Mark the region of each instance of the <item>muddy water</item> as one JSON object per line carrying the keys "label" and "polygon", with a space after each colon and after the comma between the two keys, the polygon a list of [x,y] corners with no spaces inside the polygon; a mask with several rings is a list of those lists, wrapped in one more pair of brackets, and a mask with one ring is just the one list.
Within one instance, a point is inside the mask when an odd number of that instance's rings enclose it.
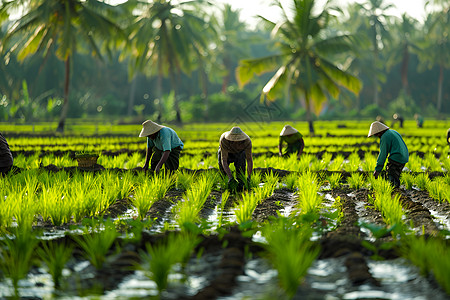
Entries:
{"label": "muddy water", "polygon": [[[371,253],[359,244],[362,239],[374,242],[374,237],[356,224],[363,222],[384,225],[381,214],[367,202],[368,190],[334,190],[322,192],[323,202],[322,216],[334,212],[332,205],[337,195],[342,199],[345,217],[339,224],[322,217],[323,230],[312,238],[322,245],[322,253],[310,268],[307,275],[299,287],[294,299],[450,299],[432,278],[424,278],[412,264],[396,255],[387,255],[383,261],[371,260]],[[226,245],[213,234],[203,237],[201,257],[193,256],[185,266],[175,266],[170,276],[171,281],[167,290],[163,292],[161,299],[263,299],[284,298],[277,282],[277,272],[268,262],[259,256],[262,249],[258,244],[265,242],[258,231],[253,237],[245,238],[234,228],[226,237]],[[66,285],[74,284],[75,288],[66,287],[58,298],[65,299],[118,299],[148,298],[157,295],[156,284],[148,278],[144,272],[130,269],[130,264],[120,258],[110,261],[106,267],[97,272],[87,261],[77,256],[64,271]],[[405,211],[415,210],[407,218],[413,222],[415,227],[425,226],[427,231],[448,229],[449,207],[444,203],[437,203],[425,193],[401,190],[408,206]],[[261,222],[276,214],[277,209],[283,217],[296,214],[298,201],[294,191],[279,189],[270,197],[262,202],[255,211],[253,218]],[[20,293],[22,297],[32,297],[36,299],[48,299],[52,297],[53,285],[50,275],[42,268],[34,268],[24,280],[20,281]],[[158,217],[160,221],[155,223],[144,239],[153,242],[163,229],[165,221],[176,226],[171,210],[177,201],[183,201],[180,191],[171,191],[167,200],[158,202],[148,213],[148,217]],[[220,197],[215,196],[216,202],[202,212],[202,217],[212,224],[212,229],[217,228],[221,216],[223,224],[236,222],[232,198],[223,212],[219,209]],[[45,230],[43,239],[61,238],[68,230],[62,227]],[[12,295],[11,284],[7,279],[0,282],[0,298],[6,298]],[[139,251],[144,243],[140,245],[128,246],[123,249],[123,257]],[[135,209],[129,206],[121,212],[120,217],[136,217]],[[102,283],[102,290],[96,292],[92,282]],[[80,297],[85,292],[87,297]]]}

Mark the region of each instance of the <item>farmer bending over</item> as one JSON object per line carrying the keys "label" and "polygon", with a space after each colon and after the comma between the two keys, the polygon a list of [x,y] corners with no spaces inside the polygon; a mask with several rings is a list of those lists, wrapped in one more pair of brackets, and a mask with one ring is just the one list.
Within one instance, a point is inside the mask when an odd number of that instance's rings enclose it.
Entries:
{"label": "farmer bending over", "polygon": [[148,120],[142,123],[143,127],[139,136],[140,137],[147,137],[147,146],[145,162],[143,169],[148,170],[150,159],[151,157],[151,169],[157,173],[158,173],[164,164],[166,169],[174,171],[178,169],[180,153],[184,145],[174,130],[170,128],[158,124],[150,120]]}
{"label": "farmer bending over", "polygon": [[296,129],[289,125],[285,125],[280,134],[279,141],[278,149],[280,158],[283,155],[282,150],[283,142],[286,142],[287,146],[285,150],[284,155],[289,155],[293,153],[297,153],[297,158],[300,159],[300,157],[303,152],[304,146],[304,142],[302,134]]}
{"label": "farmer bending over", "polygon": [[408,149],[400,134],[396,131],[391,129],[382,123],[376,121],[371,124],[368,137],[374,136],[380,137],[380,150],[374,174],[377,179],[383,168],[386,158],[388,158],[388,162],[386,166],[386,170],[388,175],[388,178],[392,185],[397,188],[400,186],[400,176],[403,168],[409,159],[409,154]]}
{"label": "farmer bending over", "polygon": [[13,157],[8,144],[4,136],[0,133],[0,176],[6,175],[11,169],[13,165]]}
{"label": "farmer bending over", "polygon": [[[247,163],[247,182],[250,182],[250,179],[253,168],[252,151],[252,143],[250,137],[246,134],[238,127],[234,127],[230,130],[222,134],[219,141],[218,158],[218,162],[220,171],[228,176],[228,187],[232,189],[241,189],[245,186],[242,178],[245,178],[245,168]],[[233,176],[229,167],[231,163],[235,164],[237,181]]]}

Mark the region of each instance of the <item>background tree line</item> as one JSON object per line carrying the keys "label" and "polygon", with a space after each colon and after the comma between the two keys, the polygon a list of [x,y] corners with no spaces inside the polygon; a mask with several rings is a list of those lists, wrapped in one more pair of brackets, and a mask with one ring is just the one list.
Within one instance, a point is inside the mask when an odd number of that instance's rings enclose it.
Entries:
{"label": "background tree line", "polygon": [[332,0],[319,8],[315,0],[292,0],[292,8],[283,7],[279,1],[273,1],[282,18],[278,23],[262,18],[255,28],[250,28],[229,5],[220,6],[211,1],[174,1],[166,0],[144,1],[131,0],[114,6],[98,0],[17,0],[0,2],[1,39],[0,82],[0,120],[30,122],[44,120],[59,120],[58,130],[63,131],[66,118],[95,118],[133,122],[149,118],[162,122],[191,122],[230,121],[235,118],[246,118],[250,112],[249,107],[260,100],[277,108],[271,119],[309,120],[311,132],[313,119],[391,117],[395,111],[410,119],[416,112],[428,117],[444,117],[450,113],[450,79],[449,2],[442,0],[430,1],[424,9],[427,14],[425,21],[420,22],[406,15],[399,18],[386,14],[390,7],[384,0],[368,0],[362,4],[352,4],[344,8],[334,6]]}

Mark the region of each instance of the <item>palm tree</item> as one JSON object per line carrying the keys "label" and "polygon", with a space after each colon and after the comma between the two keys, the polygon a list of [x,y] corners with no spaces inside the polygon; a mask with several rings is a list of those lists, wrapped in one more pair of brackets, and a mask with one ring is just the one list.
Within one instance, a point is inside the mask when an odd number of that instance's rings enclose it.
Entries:
{"label": "palm tree", "polygon": [[178,84],[182,72],[189,74],[192,70],[194,65],[194,58],[199,59],[207,50],[207,44],[204,35],[209,28],[208,23],[202,14],[201,4],[209,4],[203,0],[178,1],[164,0],[156,0],[147,5],[136,18],[131,31],[131,42],[133,54],[130,67],[134,70],[138,70],[150,75],[157,75],[156,94],[160,103],[159,108],[159,119],[162,115],[162,82],[163,78],[169,77],[175,99],[176,121],[181,124],[181,113],[178,104]]}
{"label": "palm tree", "polygon": [[400,77],[401,75],[402,88],[405,94],[409,95],[408,70],[411,50],[417,50],[418,48],[416,44],[418,28],[416,20],[404,14],[402,14],[401,22],[397,22],[390,28],[394,34],[390,34],[392,38],[388,41],[389,45],[386,57],[387,70],[401,62]]}
{"label": "palm tree", "polygon": [[[105,49],[109,50],[109,45],[105,39],[121,33],[120,28],[104,16],[106,11],[111,11],[113,7],[100,1],[94,0],[87,1],[75,0],[41,0],[37,1],[31,1],[29,5],[24,7],[26,12],[10,29],[4,39],[5,43],[14,42],[10,51],[18,51],[18,58],[22,60],[35,53],[43,53],[44,57],[50,54],[54,48],[57,57],[65,63],[64,88],[64,100],[57,131],[63,132],[69,107],[70,66],[72,57],[76,51],[80,50],[82,44],[87,44],[91,49],[93,54],[101,58],[99,40],[104,41]],[[14,41],[15,37],[21,37],[19,41]],[[21,3],[24,1],[16,0]]]}
{"label": "palm tree", "polygon": [[280,53],[266,57],[241,61],[237,71],[237,76],[241,87],[249,82],[255,74],[259,74],[271,71],[277,68],[276,72],[263,88],[261,97],[267,97],[270,101],[283,94],[290,99],[299,99],[305,102],[310,133],[315,134],[311,114],[311,105],[318,113],[329,96],[336,98],[339,96],[341,86],[357,94],[361,88],[361,81],[329,59],[343,52],[351,50],[352,37],[348,35],[328,32],[326,30],[331,16],[328,11],[330,0],[323,6],[318,14],[313,13],[319,9],[315,0],[293,0],[293,11],[289,15],[284,9],[280,0],[276,0],[275,4],[282,10],[282,22],[275,23],[263,18],[267,24],[273,28],[272,33],[275,38],[275,44]]}
{"label": "palm tree", "polygon": [[377,76],[381,70],[383,65],[380,60],[380,52],[383,47],[383,38],[389,37],[389,31],[385,28],[390,16],[383,13],[387,10],[395,6],[391,4],[384,4],[385,0],[369,0],[363,4],[357,4],[360,8],[363,14],[367,16],[365,27],[368,28],[372,46],[373,60],[373,68],[377,70],[374,77],[372,75],[374,98],[374,104],[379,105],[379,80],[381,77]]}
{"label": "palm tree", "polygon": [[420,62],[419,69],[423,70],[426,68],[430,69],[437,65],[439,67],[438,86],[438,90],[436,107],[439,113],[442,105],[442,93],[444,78],[444,69],[450,68],[450,5],[448,2],[440,0],[434,0],[434,4],[437,5],[441,4],[442,9],[428,14],[427,18],[424,25],[424,35],[422,40],[419,44],[421,50],[417,52]]}

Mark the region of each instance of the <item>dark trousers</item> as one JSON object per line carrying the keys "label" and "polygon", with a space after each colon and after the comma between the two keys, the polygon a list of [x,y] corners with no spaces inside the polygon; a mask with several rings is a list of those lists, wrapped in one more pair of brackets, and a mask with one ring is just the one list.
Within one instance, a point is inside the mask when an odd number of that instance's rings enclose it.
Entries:
{"label": "dark trousers", "polygon": [[7,166],[9,167],[0,167],[0,176],[7,175],[8,173],[12,168],[12,166]]}
{"label": "dark trousers", "polygon": [[391,183],[396,188],[400,186],[400,177],[405,164],[400,163],[389,159],[386,168],[388,179]]}
{"label": "dark trousers", "polygon": [[[228,157],[227,162],[229,164],[234,163],[238,180],[242,178],[240,178],[241,175],[243,179],[244,178],[246,169],[246,158],[245,151],[242,151],[238,153],[228,153]],[[218,152],[218,160],[219,168],[222,173],[225,173],[224,168],[223,170],[222,159],[221,150],[219,147]]]}
{"label": "dark trousers", "polygon": [[[179,167],[179,159],[181,151],[181,147],[178,147],[171,150],[168,158],[164,164],[165,168],[169,170],[176,171]],[[161,158],[164,152],[160,150],[155,147],[153,147],[153,153],[151,159],[151,170],[155,170],[155,169]]]}

